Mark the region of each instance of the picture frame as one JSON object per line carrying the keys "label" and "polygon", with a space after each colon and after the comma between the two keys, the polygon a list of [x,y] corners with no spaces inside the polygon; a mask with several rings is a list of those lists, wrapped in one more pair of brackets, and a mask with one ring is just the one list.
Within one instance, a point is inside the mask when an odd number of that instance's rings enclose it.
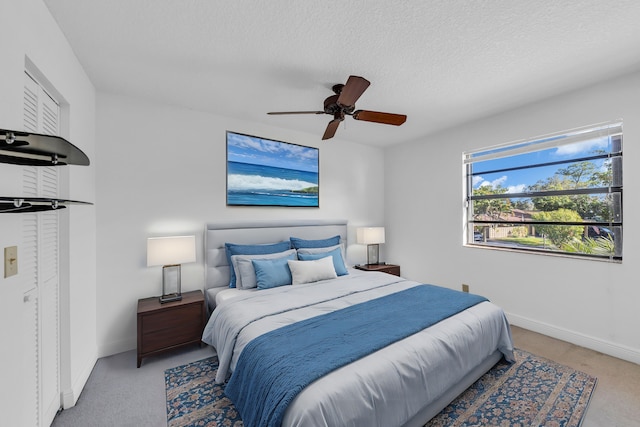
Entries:
{"label": "picture frame", "polygon": [[268,206],[291,207],[319,207],[319,148],[310,147],[231,131],[226,131],[226,206]]}

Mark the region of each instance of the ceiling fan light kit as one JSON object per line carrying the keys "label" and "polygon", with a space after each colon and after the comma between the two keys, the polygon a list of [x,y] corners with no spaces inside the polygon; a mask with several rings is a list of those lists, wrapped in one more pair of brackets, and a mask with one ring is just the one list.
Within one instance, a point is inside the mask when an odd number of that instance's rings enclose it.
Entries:
{"label": "ceiling fan light kit", "polygon": [[301,111],[279,112],[272,112],[266,113],[272,115],[303,114],[328,114],[334,117],[329,123],[321,139],[326,140],[332,138],[335,134],[340,124],[344,119],[346,115],[350,115],[356,120],[366,121],[378,123],[398,126],[404,123],[407,117],[406,115],[365,110],[355,110],[355,103],[369,86],[370,82],[363,77],[351,75],[348,79],[346,84],[336,84],[332,88],[335,94],[325,99],[323,111]]}

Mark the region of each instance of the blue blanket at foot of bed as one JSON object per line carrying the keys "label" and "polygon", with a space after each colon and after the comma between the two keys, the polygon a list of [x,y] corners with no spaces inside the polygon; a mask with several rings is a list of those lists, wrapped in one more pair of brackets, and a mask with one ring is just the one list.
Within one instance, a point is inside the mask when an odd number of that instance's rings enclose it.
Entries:
{"label": "blue blanket at foot of bed", "polygon": [[332,371],[424,329],[474,305],[486,300],[485,298],[431,285],[421,285],[412,288],[279,328],[254,339],[243,350],[225,392],[239,411],[245,426],[280,426],[288,405],[302,389],[315,380]]}

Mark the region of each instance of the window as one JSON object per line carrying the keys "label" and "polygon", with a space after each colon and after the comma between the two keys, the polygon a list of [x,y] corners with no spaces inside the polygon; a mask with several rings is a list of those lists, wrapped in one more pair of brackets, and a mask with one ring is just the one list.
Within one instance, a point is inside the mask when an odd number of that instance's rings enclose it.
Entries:
{"label": "window", "polygon": [[465,193],[466,245],[550,254],[558,254],[622,261],[622,121],[617,121],[465,153],[463,160],[466,177]]}

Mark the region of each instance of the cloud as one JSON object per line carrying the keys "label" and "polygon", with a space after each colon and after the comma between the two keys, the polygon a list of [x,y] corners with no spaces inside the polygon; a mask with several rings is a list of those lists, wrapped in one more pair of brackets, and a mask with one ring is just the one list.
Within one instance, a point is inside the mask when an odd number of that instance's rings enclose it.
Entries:
{"label": "cloud", "polygon": [[606,137],[599,138],[572,144],[564,145],[557,148],[554,154],[558,156],[570,156],[578,154],[586,154],[592,152],[596,150],[606,150],[608,146],[608,138]]}
{"label": "cloud", "polygon": [[[477,188],[487,186],[493,189],[504,185],[508,178],[506,175],[492,181],[488,181],[483,178],[479,176],[473,177],[473,186]],[[529,187],[525,184],[520,184],[514,185],[507,186],[507,193],[520,193],[525,191]]]}
{"label": "cloud", "polygon": [[235,159],[241,159],[250,163],[260,163],[268,165],[273,165],[275,161],[278,166],[297,168],[303,167],[305,170],[309,168],[317,170],[317,165],[319,152],[316,148],[309,147],[239,134],[228,133],[228,144],[229,154],[232,154]]}
{"label": "cloud", "polygon": [[488,186],[492,188],[497,188],[497,187],[502,185],[507,180],[507,176],[506,175],[491,181],[487,181],[480,177],[476,177],[480,179],[476,180],[474,176],[474,183],[482,181],[479,186],[479,187]]}
{"label": "cloud", "polygon": [[517,185],[508,186],[507,189],[507,193],[520,193],[524,192],[527,188],[528,186],[525,184],[519,184]]}

